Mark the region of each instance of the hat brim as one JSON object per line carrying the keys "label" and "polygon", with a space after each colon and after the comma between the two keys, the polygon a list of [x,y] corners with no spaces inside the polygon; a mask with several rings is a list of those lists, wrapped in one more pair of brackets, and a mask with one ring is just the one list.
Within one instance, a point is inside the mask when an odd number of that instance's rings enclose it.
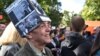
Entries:
{"label": "hat brim", "polygon": [[51,19],[49,17],[45,16],[40,16],[41,20],[44,21],[50,21],[51,23]]}

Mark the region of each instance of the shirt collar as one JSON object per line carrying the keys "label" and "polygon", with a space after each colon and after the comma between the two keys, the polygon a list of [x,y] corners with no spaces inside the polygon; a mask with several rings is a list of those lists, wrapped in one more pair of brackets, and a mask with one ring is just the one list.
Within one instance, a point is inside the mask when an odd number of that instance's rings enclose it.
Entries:
{"label": "shirt collar", "polygon": [[44,48],[43,49],[42,53],[46,55],[46,52]]}

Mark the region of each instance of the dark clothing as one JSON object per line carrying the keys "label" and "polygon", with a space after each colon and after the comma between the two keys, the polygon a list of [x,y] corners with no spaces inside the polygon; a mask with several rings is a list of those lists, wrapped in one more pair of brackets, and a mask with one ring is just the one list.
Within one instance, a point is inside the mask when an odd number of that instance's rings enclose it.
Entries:
{"label": "dark clothing", "polygon": [[96,52],[91,53],[91,56],[100,56],[100,48],[95,51]]}
{"label": "dark clothing", "polygon": [[[37,55],[36,54],[32,49],[28,43],[26,43],[26,44],[22,49],[21,48],[19,52],[18,52],[13,56],[39,56]],[[53,56],[50,50],[49,49],[45,47],[46,48],[44,48],[46,52],[46,56]]]}
{"label": "dark clothing", "polygon": [[53,39],[56,45],[56,48],[60,48],[60,42],[55,36]]}
{"label": "dark clothing", "polygon": [[[57,56],[58,54],[60,46],[59,41],[54,37],[52,41],[53,41],[53,43],[50,43],[46,45],[49,49],[51,49],[52,53],[54,56]],[[53,44],[53,43],[55,43]],[[53,50],[53,49],[55,49]],[[55,44],[55,45],[54,45]],[[58,52],[57,52],[58,51]]]}
{"label": "dark clothing", "polygon": [[[59,40],[56,39],[55,37],[53,39],[54,44],[53,43],[48,43],[46,46],[49,48],[52,49],[52,48],[60,48],[60,43]],[[55,45],[54,45],[55,44]]]}
{"label": "dark clothing", "polygon": [[1,51],[1,47],[0,45],[0,49]]}
{"label": "dark clothing", "polygon": [[76,56],[74,52],[72,51],[74,50],[71,50],[67,47],[62,47],[61,54],[61,56]]}
{"label": "dark clothing", "polygon": [[[86,41],[83,42],[74,50],[76,53],[77,56],[89,56],[90,51],[92,44],[90,42]],[[77,51],[75,51],[75,50],[76,50]]]}
{"label": "dark clothing", "polygon": [[14,54],[22,47],[18,44],[11,44],[7,45],[2,45],[0,52],[0,56],[14,56]]}
{"label": "dark clothing", "polygon": [[92,45],[89,41],[85,40],[85,38],[83,36],[76,32],[72,32],[68,35],[70,36],[65,37],[67,38],[66,41],[66,43],[69,45],[67,47],[71,49],[69,50],[73,50],[75,52],[76,56],[88,56],[90,52],[91,46]]}

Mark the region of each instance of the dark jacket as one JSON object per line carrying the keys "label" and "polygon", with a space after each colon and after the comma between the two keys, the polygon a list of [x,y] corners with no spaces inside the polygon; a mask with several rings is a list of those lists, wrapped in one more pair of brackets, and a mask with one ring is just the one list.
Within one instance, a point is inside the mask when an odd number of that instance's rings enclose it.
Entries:
{"label": "dark jacket", "polygon": [[88,56],[91,48],[91,43],[89,41],[85,40],[83,36],[76,32],[72,32],[68,35],[70,36],[65,37],[67,38],[67,44],[70,44],[66,47],[70,48],[70,50],[73,50],[75,52],[76,56]]}
{"label": "dark jacket", "polygon": [[[21,49],[19,49],[21,50],[14,55],[15,56],[38,56],[36,54],[29,45],[27,42],[26,45]],[[44,48],[46,52],[46,55],[48,56],[53,56],[50,50],[46,47]]]}
{"label": "dark jacket", "polygon": [[74,52],[72,51],[74,50],[70,50],[68,47],[64,46],[61,48],[61,56],[76,56]]}
{"label": "dark jacket", "polygon": [[58,40],[54,37],[53,40],[55,44],[55,45],[52,43],[48,43],[46,46],[50,49],[51,49],[53,55],[56,56],[57,56],[60,51],[59,52],[60,45]]}
{"label": "dark jacket", "polygon": [[14,44],[2,45],[0,52],[0,56],[14,56],[14,54],[22,47],[17,43],[12,43]]}
{"label": "dark jacket", "polygon": [[89,56],[90,51],[91,47],[91,43],[87,41],[85,41],[79,45],[74,51],[75,51],[77,56]]}

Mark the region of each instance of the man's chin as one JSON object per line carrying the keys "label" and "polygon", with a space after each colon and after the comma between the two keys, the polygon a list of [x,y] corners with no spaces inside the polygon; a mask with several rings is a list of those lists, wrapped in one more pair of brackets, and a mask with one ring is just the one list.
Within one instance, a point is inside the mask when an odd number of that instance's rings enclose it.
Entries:
{"label": "man's chin", "polygon": [[47,40],[46,39],[46,43],[50,43],[51,41],[51,39]]}

